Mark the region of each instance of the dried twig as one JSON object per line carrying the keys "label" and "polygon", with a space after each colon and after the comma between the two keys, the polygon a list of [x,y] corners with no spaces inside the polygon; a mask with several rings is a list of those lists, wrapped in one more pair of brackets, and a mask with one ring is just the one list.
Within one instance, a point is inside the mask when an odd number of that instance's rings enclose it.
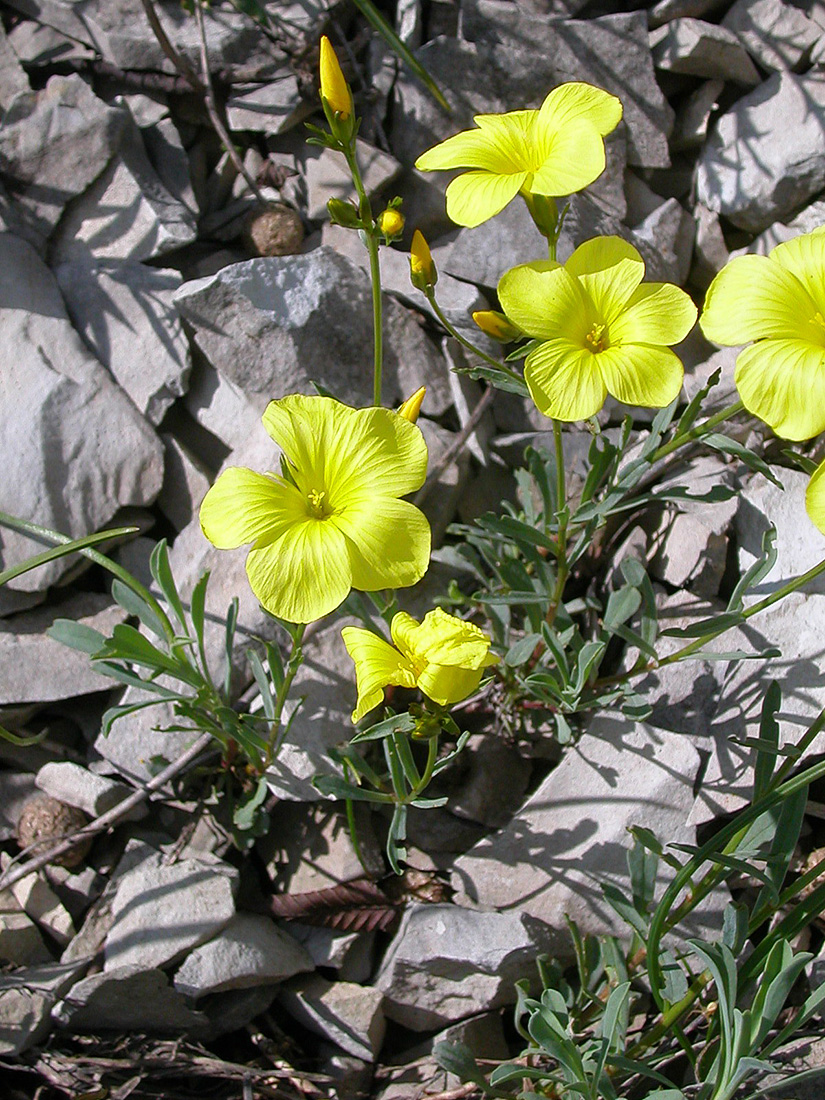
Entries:
{"label": "dried twig", "polygon": [[428,498],[441,474],[454,460],[466,444],[470,436],[476,428],[484,413],[489,407],[495,395],[495,387],[489,386],[476,405],[462,429],[456,438],[430,470],[425,483],[414,498],[414,503],[419,506]]}
{"label": "dried twig", "polygon": [[0,878],[0,889],[9,887],[31,873],[37,871],[85,840],[105,831],[120,820],[155,791],[161,788],[191,764],[208,748],[214,744],[212,734],[203,734],[193,745],[154,778],[110,810],[32,859],[22,864],[12,864]]}

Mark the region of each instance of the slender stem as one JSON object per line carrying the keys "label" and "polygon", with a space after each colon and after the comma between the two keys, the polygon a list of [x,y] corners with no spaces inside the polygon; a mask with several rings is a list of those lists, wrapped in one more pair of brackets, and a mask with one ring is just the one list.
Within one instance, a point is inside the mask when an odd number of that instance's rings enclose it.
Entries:
{"label": "slender stem", "polygon": [[355,136],[353,135],[351,143],[342,149],[359,199],[359,212],[364,240],[369,256],[373,314],[374,357],[373,402],[374,406],[381,406],[381,397],[383,362],[383,333],[381,279],[379,256],[379,235],[375,224],[369,199],[358,164],[355,148]]}
{"label": "slender stem", "polygon": [[286,733],[286,728],[282,721],[283,710],[291,687],[295,677],[303,662],[303,652],[302,645],[307,627],[306,624],[296,624],[294,631],[291,635],[292,645],[283,681],[276,695],[275,704],[275,720],[278,730],[275,740],[270,743],[267,765],[277,756]]}
{"label": "slender stem", "polygon": [[732,417],[742,411],[744,406],[741,400],[737,400],[724,408],[699,425],[675,437],[666,444],[664,444],[655,451],[650,461],[652,464],[667,456],[685,444],[700,439],[719,424]]}
{"label": "slender stem", "polygon": [[460,344],[478,356],[497,370],[523,385],[524,381],[523,377],[486,353],[461,334],[447,319],[436,300],[433,290],[429,289],[426,295],[428,301],[440,322],[450,335],[454,337]]}
{"label": "slender stem", "polygon": [[89,824],[22,865],[11,867],[0,877],[0,889],[10,886],[26,876],[40,869],[72,849],[79,843],[104,831],[114,825],[151,794],[162,787],[191,764],[214,743],[212,736],[207,733],[198,738],[185,752],[145,785]]}
{"label": "slender stem", "polygon": [[152,31],[165,56],[170,60],[175,68],[188,82],[194,89],[200,92],[204,90],[197,74],[186,58],[175,49],[168,37],[161,23],[151,0],[140,0]]}
{"label": "slender stem", "polygon": [[438,743],[438,736],[429,737],[428,750],[428,755],[424,771],[415,789],[411,794],[410,798],[411,800],[420,796],[427,787],[431,781],[434,767],[437,761]]}
{"label": "slender stem", "polygon": [[476,405],[457,437],[428,472],[426,481],[413,500],[414,504],[419,507],[429,496],[435,486],[440,475],[450,464],[460,452],[494,398],[496,391],[494,387],[489,386]]}
{"label": "slender stem", "polygon": [[567,552],[567,529],[568,517],[562,428],[560,421],[553,419],[556,470],[557,544],[558,552],[556,582],[553,594],[548,621],[551,625],[562,599],[569,571]]}

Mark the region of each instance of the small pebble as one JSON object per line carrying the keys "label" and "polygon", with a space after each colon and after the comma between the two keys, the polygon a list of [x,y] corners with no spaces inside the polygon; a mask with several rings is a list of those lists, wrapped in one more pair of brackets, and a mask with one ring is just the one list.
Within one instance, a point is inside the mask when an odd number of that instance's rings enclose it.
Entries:
{"label": "small pebble", "polygon": [[[83,811],[47,796],[38,796],[27,802],[19,818],[17,830],[18,843],[21,849],[29,849],[30,856],[36,856],[54,843],[86,825],[89,821]],[[75,867],[83,861],[90,850],[93,838],[86,838],[70,850],[50,862],[65,867]]]}
{"label": "small pebble", "polygon": [[274,203],[264,208],[259,207],[251,212],[244,226],[242,235],[245,244],[258,255],[263,257],[296,254],[300,252],[304,237],[303,223],[296,211],[286,205]]}

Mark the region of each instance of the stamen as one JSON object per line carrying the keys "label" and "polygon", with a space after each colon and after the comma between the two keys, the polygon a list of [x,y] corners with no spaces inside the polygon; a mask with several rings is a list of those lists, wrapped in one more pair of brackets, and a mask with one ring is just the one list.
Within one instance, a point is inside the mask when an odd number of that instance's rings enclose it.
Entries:
{"label": "stamen", "polygon": [[310,514],[318,518],[323,518],[329,513],[325,502],[326,493],[312,488],[307,495]]}
{"label": "stamen", "polygon": [[606,326],[604,324],[594,323],[590,331],[585,338],[586,342],[593,352],[599,352],[604,350],[607,344],[607,338],[605,334],[604,335]]}

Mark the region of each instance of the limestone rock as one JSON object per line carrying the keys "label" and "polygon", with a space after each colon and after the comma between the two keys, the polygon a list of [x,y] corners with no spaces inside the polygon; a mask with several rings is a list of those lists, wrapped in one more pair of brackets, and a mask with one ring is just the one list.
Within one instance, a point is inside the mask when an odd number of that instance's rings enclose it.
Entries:
{"label": "limestone rock", "polygon": [[722,26],[733,32],[755,60],[766,70],[788,70],[797,71],[805,67],[812,52],[823,35],[823,30],[798,7],[780,0],[736,0],[723,19]]}
{"label": "limestone rock", "polygon": [[660,70],[711,79],[730,80],[751,88],[760,82],[759,74],[739,39],[732,31],[715,24],[692,18],[681,18],[673,20],[651,32],[650,43],[654,64]]}
{"label": "limestone rock", "polygon": [[[38,788],[59,801],[79,808],[91,817],[97,817],[107,812],[132,793],[132,789],[126,785],[91,771],[71,761],[51,761],[40,769],[36,778]],[[145,815],[145,807],[135,807],[139,812],[138,817]]]}
{"label": "limestone rock", "polygon": [[0,979],[0,1056],[15,1056],[30,1048],[41,1044],[51,1029],[50,1012],[57,998],[61,998],[88,966],[88,959],[79,963],[61,964],[48,963],[5,974]]}
{"label": "limestone rock", "polygon": [[[341,154],[332,150],[309,146],[301,151],[298,159],[307,193],[306,214],[311,221],[327,219],[327,201],[332,198],[357,202],[357,197],[349,170]],[[364,141],[356,139],[356,153],[365,189],[369,197],[374,200],[377,194],[389,186],[399,175],[402,167],[395,158]],[[376,211],[380,209],[380,202],[376,202]],[[358,237],[349,229],[349,236]],[[366,249],[358,242],[365,253]]]}
{"label": "limestone rock", "polygon": [[76,983],[65,997],[54,1008],[52,1014],[55,1022],[73,1031],[116,1030],[120,1031],[143,1030],[159,1032],[176,1032],[206,1027],[208,1020],[203,1014],[188,1008],[183,997],[170,987],[166,976],[161,970],[136,963],[105,970]]}
{"label": "limestone rock", "polygon": [[384,1039],[385,1023],[382,1007],[383,997],[381,990],[344,981],[330,982],[317,974],[307,978],[295,978],[283,988],[279,996],[280,1002],[294,1018],[310,1030],[330,1040],[349,1054],[371,1062],[376,1058]]}
{"label": "limestone rock", "polygon": [[[31,519],[75,538],[108,524],[119,506],[150,504],[161,487],[163,463],[161,442],[127,397],[86,350],[68,320],[56,282],[30,245],[8,233],[0,237],[4,260],[0,275],[0,294],[4,303],[0,325],[0,334],[6,353],[6,366],[0,378],[0,456],[5,474],[0,495],[2,510]],[[65,558],[11,581],[12,590],[35,591],[45,588],[67,569]],[[42,546],[5,529],[2,534],[4,566],[12,565],[41,550]]]}
{"label": "limestone rock", "polygon": [[697,168],[696,191],[698,200],[710,209],[722,214],[738,227],[757,233],[797,209],[825,186],[825,134],[819,121],[825,101],[825,77],[817,72],[799,76],[784,72],[775,74],[737,102],[721,117],[706,144]]}
{"label": "limestone rock", "polygon": [[282,71],[265,83],[255,84],[233,84],[226,105],[227,120],[231,130],[246,130],[273,135],[280,134],[298,125],[312,110],[311,105],[302,98],[298,80],[292,72]]}
{"label": "limestone rock", "polygon": [[12,100],[17,94],[31,91],[28,79],[25,72],[20,63],[14,50],[10,44],[4,29],[0,28],[0,110],[7,110]]}
{"label": "limestone rock", "polygon": [[238,913],[217,935],[193,950],[186,958],[174,977],[175,989],[191,997],[198,998],[206,994],[258,985],[270,985],[290,978],[298,972],[313,969],[312,958],[296,940],[267,917],[255,914]]}
{"label": "limestone rock", "polygon": [[18,966],[28,966],[52,961],[52,958],[35,924],[26,913],[10,889],[2,889],[0,893],[0,961]]}

